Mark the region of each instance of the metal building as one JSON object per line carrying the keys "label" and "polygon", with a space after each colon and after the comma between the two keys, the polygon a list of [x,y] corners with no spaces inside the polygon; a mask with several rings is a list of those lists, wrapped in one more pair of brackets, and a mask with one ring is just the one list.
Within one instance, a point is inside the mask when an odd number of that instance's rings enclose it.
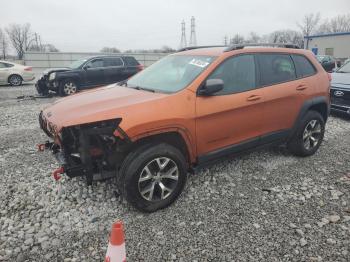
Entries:
{"label": "metal building", "polygon": [[340,33],[335,33],[325,34],[306,36],[304,38],[304,48],[310,50],[317,55],[330,55],[342,60],[350,57],[350,32],[344,32]]}

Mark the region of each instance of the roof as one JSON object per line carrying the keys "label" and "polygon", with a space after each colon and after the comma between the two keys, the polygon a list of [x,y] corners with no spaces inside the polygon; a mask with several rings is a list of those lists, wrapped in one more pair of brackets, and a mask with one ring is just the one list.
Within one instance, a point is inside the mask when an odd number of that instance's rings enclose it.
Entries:
{"label": "roof", "polygon": [[[244,53],[265,52],[276,52],[295,53],[303,53],[307,50],[301,49],[288,48],[280,47],[276,47],[256,46],[248,46],[245,48],[231,50],[238,53]],[[230,50],[226,52],[225,51],[226,47],[204,47],[206,48],[201,48],[188,50],[175,53],[172,55],[184,55],[215,56],[219,56],[232,51]]]}
{"label": "roof", "polygon": [[350,35],[350,32],[338,32],[336,33],[320,34],[316,35],[306,36],[303,37],[307,39],[314,38],[324,37],[337,36],[346,35]]}

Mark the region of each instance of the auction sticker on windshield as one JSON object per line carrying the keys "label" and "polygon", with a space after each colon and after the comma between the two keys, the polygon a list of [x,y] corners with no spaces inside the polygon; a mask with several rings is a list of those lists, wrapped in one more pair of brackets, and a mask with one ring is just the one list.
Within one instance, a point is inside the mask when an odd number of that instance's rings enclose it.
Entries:
{"label": "auction sticker on windshield", "polygon": [[206,67],[209,63],[198,59],[193,58],[195,59],[192,59],[189,63],[189,64],[197,66],[202,68]]}

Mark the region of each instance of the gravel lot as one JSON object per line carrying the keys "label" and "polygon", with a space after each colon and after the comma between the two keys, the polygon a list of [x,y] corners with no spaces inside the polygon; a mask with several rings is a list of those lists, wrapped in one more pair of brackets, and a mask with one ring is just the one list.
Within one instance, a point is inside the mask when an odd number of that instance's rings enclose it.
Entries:
{"label": "gravel lot", "polygon": [[62,179],[59,183],[53,180],[50,173],[58,166],[50,153],[37,153],[34,145],[47,139],[38,127],[37,118],[39,109],[56,98],[17,101],[16,97],[20,95],[35,95],[32,84],[17,88],[0,86],[0,261],[103,261],[111,225],[116,220],[123,220],[126,228],[126,244],[128,261],[350,261],[350,121],[342,116],[331,117],[328,122],[325,140],[317,154],[308,158],[295,158],[282,148],[266,149],[222,162],[189,177],[186,189],[177,202],[165,210],[151,214],[141,214],[122,202],[114,193],[115,188],[114,181],[96,183],[91,187],[87,187],[82,179]]}

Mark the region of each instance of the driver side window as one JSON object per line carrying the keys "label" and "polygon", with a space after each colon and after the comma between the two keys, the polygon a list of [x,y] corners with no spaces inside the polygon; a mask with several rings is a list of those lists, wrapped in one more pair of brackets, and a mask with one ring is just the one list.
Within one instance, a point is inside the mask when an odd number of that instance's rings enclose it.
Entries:
{"label": "driver side window", "polygon": [[103,61],[102,59],[96,59],[94,60],[93,60],[87,63],[87,66],[90,68],[100,68],[104,66]]}
{"label": "driver side window", "polygon": [[219,79],[223,80],[224,84],[224,89],[216,93],[216,95],[222,95],[238,93],[248,91],[256,88],[256,71],[255,66],[254,55],[239,55],[226,60],[220,65],[216,68],[214,72],[210,75],[208,79]]}

